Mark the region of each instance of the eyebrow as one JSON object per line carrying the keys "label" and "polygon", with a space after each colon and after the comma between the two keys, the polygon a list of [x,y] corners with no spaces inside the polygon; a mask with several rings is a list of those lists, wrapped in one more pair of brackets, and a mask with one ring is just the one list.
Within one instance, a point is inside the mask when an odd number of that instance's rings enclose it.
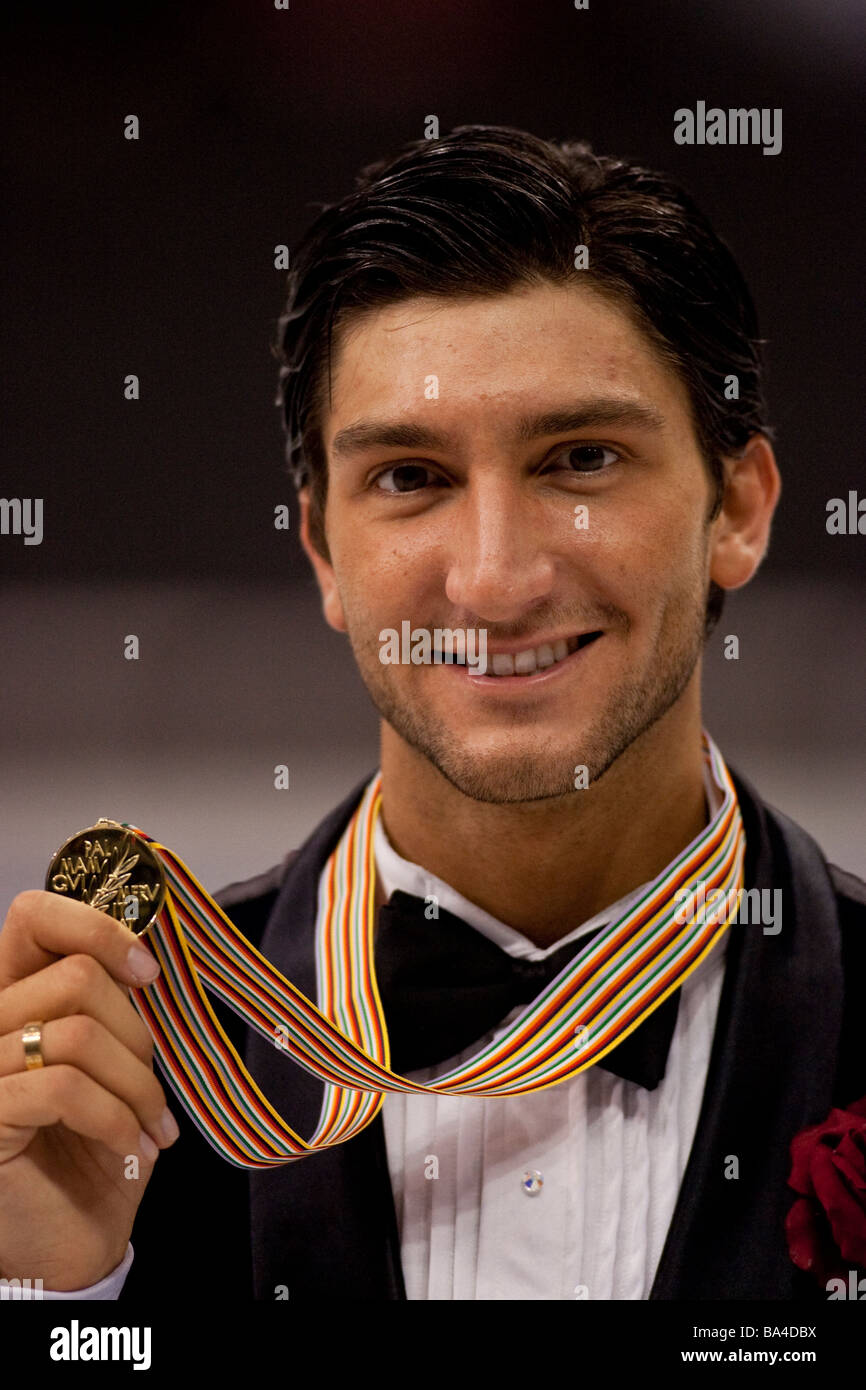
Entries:
{"label": "eyebrow", "polygon": [[[658,431],[665,429],[666,421],[655,407],[637,401],[614,398],[592,398],[576,406],[519,417],[514,435],[521,442],[528,442],[536,438],[596,427],[623,425]],[[451,437],[428,426],[406,421],[360,420],[337,432],[331,446],[332,453],[337,457],[373,449],[393,447],[447,449],[454,445]]]}

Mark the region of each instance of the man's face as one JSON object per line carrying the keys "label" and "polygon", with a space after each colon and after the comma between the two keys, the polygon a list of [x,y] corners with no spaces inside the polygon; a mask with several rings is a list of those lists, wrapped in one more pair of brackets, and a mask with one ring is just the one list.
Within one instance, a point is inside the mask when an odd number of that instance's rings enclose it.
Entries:
{"label": "man's face", "polygon": [[[488,298],[458,299],[414,298],[350,321],[339,342],[330,410],[322,424],[329,471],[325,526],[331,562],[315,561],[329,623],[348,634],[363,679],[380,714],[396,734],[468,797],[499,804],[569,795],[580,764],[594,781],[698,680],[709,574],[707,517],[714,491],[690,421],[687,392],[623,311],[587,288],[543,285]],[[449,664],[382,664],[380,631],[413,629],[487,629],[487,675]],[[535,654],[535,674],[494,675],[502,653],[531,671]]]}

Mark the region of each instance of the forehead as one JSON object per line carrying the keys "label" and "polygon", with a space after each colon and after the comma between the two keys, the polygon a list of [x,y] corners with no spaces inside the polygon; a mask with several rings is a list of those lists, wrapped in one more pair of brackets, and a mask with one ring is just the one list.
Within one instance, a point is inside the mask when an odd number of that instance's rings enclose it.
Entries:
{"label": "forehead", "polygon": [[347,321],[336,338],[332,366],[332,397],[322,421],[326,447],[340,428],[357,418],[430,406],[429,378],[436,377],[435,407],[468,415],[489,412],[490,404],[517,411],[544,399],[621,394],[651,402],[671,421],[684,423],[690,414],[687,390],[625,307],[591,288],[579,285],[557,286],[546,284],[519,287],[500,295],[464,297],[417,296],[374,310],[365,310]]}

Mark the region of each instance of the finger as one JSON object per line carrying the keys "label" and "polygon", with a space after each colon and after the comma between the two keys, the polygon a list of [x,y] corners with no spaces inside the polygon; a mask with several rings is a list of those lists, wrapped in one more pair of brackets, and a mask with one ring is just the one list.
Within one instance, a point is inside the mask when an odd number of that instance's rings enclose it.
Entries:
{"label": "finger", "polygon": [[54,961],[45,968],[10,985],[0,993],[0,1034],[21,1030],[31,1020],[48,1021],[71,1015],[88,1015],[98,1022],[142,1062],[151,1065],[154,1047],[151,1033],[133,1005],[126,987],[119,987],[98,961],[87,955],[70,955]]}
{"label": "finger", "polygon": [[27,1071],[21,1034],[18,1030],[0,1035],[0,1078],[23,1073],[30,1077],[38,1070],[58,1067],[91,1078],[97,1085],[123,1102],[136,1116],[139,1129],[148,1133],[160,1147],[166,1147],[177,1138],[177,1128],[167,1111],[166,1098],[162,1087],[150,1068],[140,1061],[99,1022],[89,1016],[78,1014],[50,1021],[42,1025],[40,1050],[44,1060],[44,1068]]}
{"label": "finger", "polygon": [[125,1103],[78,1069],[65,1065],[58,1065],[0,1078],[0,1162],[19,1153],[30,1143],[38,1128],[62,1124],[76,1133],[103,1144],[112,1152],[123,1158],[137,1153],[149,1168],[159,1154],[149,1147],[153,1142],[142,1130],[135,1112]]}
{"label": "finger", "polygon": [[37,972],[61,956],[84,953],[99,961],[111,976],[126,986],[150,983],[159,972],[159,965],[143,943],[119,922],[86,904],[41,890],[25,890],[13,899],[0,934],[0,989]]}

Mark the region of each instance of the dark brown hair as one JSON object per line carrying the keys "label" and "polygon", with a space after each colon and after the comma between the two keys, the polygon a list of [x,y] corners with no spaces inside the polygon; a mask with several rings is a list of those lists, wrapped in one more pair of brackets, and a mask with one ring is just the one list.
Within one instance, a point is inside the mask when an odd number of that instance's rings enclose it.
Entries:
{"label": "dark brown hair", "polygon": [[[586,142],[549,142],[510,127],[469,125],[438,139],[413,141],[398,156],[369,165],[357,176],[355,192],[320,212],[293,253],[285,311],[280,320],[274,350],[281,364],[278,395],[286,436],[286,460],[297,488],[310,485],[310,536],[317,550],[329,559],[324,527],[328,471],[319,422],[331,389],[332,347],[351,316],[420,294],[453,297],[502,294],[525,282],[585,283],[626,309],[664,362],[678,374],[688,392],[696,436],[717,489],[710,520],[719,513],[723,490],[723,455],[738,453],[755,431],[774,436],[766,420],[761,342],[752,298],[732,254],[687,194],[667,177],[623,160],[595,155]],[[707,634],[722,612],[723,590],[711,583],[707,614]],[[574,269],[574,250],[579,244],[588,247],[588,269]],[[737,377],[737,398],[725,397],[725,377]]]}

